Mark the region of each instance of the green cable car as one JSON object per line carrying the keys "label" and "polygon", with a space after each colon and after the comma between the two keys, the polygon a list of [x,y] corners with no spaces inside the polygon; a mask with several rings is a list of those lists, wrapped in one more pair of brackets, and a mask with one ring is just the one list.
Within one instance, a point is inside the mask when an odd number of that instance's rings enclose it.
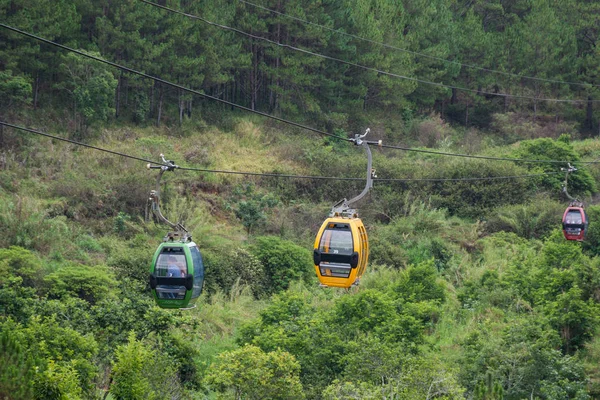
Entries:
{"label": "green cable car", "polygon": [[149,281],[152,294],[158,306],[162,308],[179,309],[193,308],[196,301],[202,292],[204,280],[204,267],[201,254],[197,246],[193,241],[184,226],[180,223],[172,223],[163,216],[159,206],[160,192],[160,181],[165,171],[172,171],[179,167],[172,161],[167,161],[161,153],[163,165],[159,166],[148,165],[148,169],[160,169],[156,184],[156,190],[150,191],[149,201],[152,207],[152,212],[159,221],[169,226],[175,230],[166,235],[156,251],[151,265]]}
{"label": "green cable car", "polygon": [[181,309],[192,308],[195,302],[202,292],[204,277],[204,267],[201,254],[196,244],[192,241],[174,241],[172,235],[168,235],[170,239],[159,246],[154,255],[150,272],[150,286],[157,305],[162,308],[177,308]]}

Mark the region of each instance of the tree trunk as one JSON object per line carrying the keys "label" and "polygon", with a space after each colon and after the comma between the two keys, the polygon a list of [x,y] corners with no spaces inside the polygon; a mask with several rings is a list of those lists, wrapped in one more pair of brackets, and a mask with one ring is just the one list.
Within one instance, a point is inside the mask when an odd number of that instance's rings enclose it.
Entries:
{"label": "tree trunk", "polygon": [[162,109],[163,101],[164,91],[162,87],[160,87],[159,90],[159,98],[157,106],[157,115],[156,126],[159,127],[162,113]]}
{"label": "tree trunk", "polygon": [[120,104],[120,93],[122,85],[122,71],[119,75],[115,96],[115,118],[117,119],[119,118]]}
{"label": "tree trunk", "polygon": [[584,124],[585,129],[590,131],[591,132],[593,128],[593,104],[591,96],[588,96],[588,99],[586,107],[586,116]]}
{"label": "tree trunk", "polygon": [[182,91],[180,89],[178,102],[179,114],[179,125],[181,126],[183,122],[183,118],[185,102]]}
{"label": "tree trunk", "polygon": [[39,94],[39,88],[40,82],[39,71],[37,71],[36,74],[35,84],[33,92],[34,97],[33,102],[34,109],[37,109]]}

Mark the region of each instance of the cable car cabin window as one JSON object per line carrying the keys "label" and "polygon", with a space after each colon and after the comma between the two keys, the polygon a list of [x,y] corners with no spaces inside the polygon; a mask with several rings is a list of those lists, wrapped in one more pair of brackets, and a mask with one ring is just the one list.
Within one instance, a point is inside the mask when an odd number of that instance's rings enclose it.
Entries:
{"label": "cable car cabin window", "polygon": [[[160,277],[171,278],[169,277],[178,278],[185,277],[187,273],[187,266],[184,249],[180,247],[174,248],[165,247],[162,251],[158,258],[155,270],[155,276]],[[175,285],[159,284],[156,288],[156,292],[159,299],[185,299],[186,290],[185,286]]]}
{"label": "cable car cabin window", "polygon": [[351,268],[349,264],[339,264],[335,263],[321,262],[319,267],[321,276],[341,278],[348,278],[351,272]]}
{"label": "cable car cabin window", "polygon": [[565,224],[570,225],[579,225],[583,224],[582,216],[580,211],[578,210],[574,210],[576,211],[569,211],[566,216],[565,219]]}
{"label": "cable car cabin window", "polygon": [[352,255],[353,251],[353,246],[352,233],[348,224],[343,224],[331,223],[323,232],[319,246],[319,250],[324,253],[346,255]]}
{"label": "cable car cabin window", "polygon": [[[585,227],[584,219],[581,210],[571,210],[567,212],[564,220],[563,227],[564,230],[567,235],[580,235]],[[587,218],[585,221],[587,222]]]}
{"label": "cable car cabin window", "polygon": [[202,290],[204,277],[204,269],[203,262],[201,254],[199,250],[196,246],[190,247],[194,269],[194,282],[193,286],[192,299],[200,296]]}

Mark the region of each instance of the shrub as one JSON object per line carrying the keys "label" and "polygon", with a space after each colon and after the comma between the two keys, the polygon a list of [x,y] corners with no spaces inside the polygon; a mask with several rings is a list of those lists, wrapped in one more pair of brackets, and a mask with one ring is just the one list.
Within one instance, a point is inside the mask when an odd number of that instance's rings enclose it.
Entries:
{"label": "shrub", "polygon": [[547,236],[553,230],[560,226],[564,205],[548,199],[541,198],[528,204],[509,205],[498,208],[490,213],[485,228],[487,232],[491,233],[503,231],[516,233],[518,236],[529,239]]}
{"label": "shrub", "polygon": [[258,237],[251,249],[252,253],[258,258],[264,267],[266,278],[266,291],[269,293],[274,293],[286,290],[291,282],[297,280],[303,280],[309,282],[314,275],[314,269],[310,251],[292,242],[275,237],[271,236],[267,237]]}
{"label": "shrub", "polygon": [[92,305],[108,296],[117,285],[115,278],[105,267],[99,266],[92,267],[84,265],[78,265],[72,264],[61,267],[57,271],[46,276],[44,280],[48,288],[48,294],[50,298],[78,297],[86,301]]}
{"label": "shrub", "polygon": [[16,276],[22,278],[22,285],[30,287],[35,287],[39,288],[43,274],[43,269],[40,259],[34,254],[28,250],[17,246],[12,246],[7,249],[0,249],[0,286],[5,284],[7,278]]}
{"label": "shrub", "polygon": [[223,245],[215,249],[208,249],[203,251],[205,267],[205,290],[209,293],[215,293],[220,289],[228,293],[236,283],[249,286],[256,297],[262,296],[266,290],[265,286],[266,282],[265,274],[263,266],[258,258],[247,250],[241,247]]}
{"label": "shrub", "polygon": [[[504,205],[520,203],[527,199],[536,189],[535,179],[492,179],[496,177],[521,175],[528,174],[526,170],[513,164],[482,160],[458,161],[454,160],[449,162],[440,162],[424,171],[420,178],[448,179],[444,181],[423,182],[419,187],[422,191],[431,194],[432,205],[437,208],[446,208],[452,215],[475,218],[482,216],[490,209]],[[483,180],[469,180],[465,178],[492,178]]]}
{"label": "shrub", "polygon": [[[580,156],[569,142],[569,135],[563,135],[557,140],[553,140],[548,138],[544,138],[520,142],[518,148],[512,153],[512,157],[525,159],[552,160],[567,161],[573,163],[580,160]],[[574,197],[587,195],[596,191],[596,186],[594,180],[588,170],[580,169],[568,175],[568,193]],[[558,194],[562,192],[562,187],[566,174],[560,173],[543,176],[540,180],[541,186],[553,192]],[[523,163],[523,165],[533,172],[546,172],[550,173],[559,172],[560,167],[567,168],[567,163],[560,165],[553,163]]]}

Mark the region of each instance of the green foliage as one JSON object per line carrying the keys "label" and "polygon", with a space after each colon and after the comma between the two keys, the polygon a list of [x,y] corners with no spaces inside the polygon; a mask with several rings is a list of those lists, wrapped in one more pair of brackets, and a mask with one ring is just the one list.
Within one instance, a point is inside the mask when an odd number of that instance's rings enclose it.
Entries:
{"label": "green foliage", "polygon": [[13,104],[17,103],[30,103],[31,101],[32,88],[30,79],[24,76],[13,76],[12,70],[6,70],[4,71],[0,71],[0,93],[3,94],[2,99],[0,104],[7,109],[10,109]]}
{"label": "green foliage", "polygon": [[98,350],[97,344],[92,335],[84,335],[69,327],[62,327],[55,316],[44,318],[33,316],[26,325],[15,324],[10,320],[0,325],[1,330],[10,330],[16,340],[25,347],[40,361],[40,374],[36,374],[35,381],[35,391],[42,394],[35,398],[56,398],[65,399],[72,395],[76,398],[82,398],[89,397],[94,390],[93,384],[98,372],[98,368],[93,362]]}
{"label": "green foliage", "polygon": [[50,298],[57,298],[78,297],[93,305],[110,295],[117,286],[117,282],[112,274],[108,271],[106,267],[100,266],[91,267],[84,265],[65,265],[56,271],[44,277],[44,283],[48,286],[47,293]]}
{"label": "green foliage", "polygon": [[116,275],[121,279],[126,277],[145,284],[147,282],[153,253],[155,249],[147,237],[142,236],[138,236],[128,241],[124,241],[120,239],[106,240],[102,242],[103,247],[107,248],[108,252],[107,265],[114,269]]}
{"label": "green foliage", "polygon": [[582,296],[582,291],[576,285],[564,293],[558,294],[555,300],[547,303],[544,308],[544,312],[549,316],[550,323],[560,332],[563,343],[563,351],[569,355],[576,349],[582,347],[584,343],[592,337],[598,327],[600,307],[594,300],[590,299],[586,301]]}
{"label": "green foliage", "polygon": [[498,381],[494,381],[492,377],[491,373],[488,372],[485,380],[481,380],[477,385],[475,391],[474,400],[503,400],[504,396],[504,391],[502,387]]}
{"label": "green foliage", "polygon": [[271,236],[269,237],[260,237],[256,238],[255,242],[251,247],[251,251],[263,265],[266,278],[265,290],[269,293],[275,293],[283,291],[287,289],[291,283],[299,279],[309,283],[314,275],[314,269],[310,252],[306,249],[297,245],[290,241]]}
{"label": "green foliage", "polygon": [[263,265],[257,257],[246,249],[241,247],[236,248],[229,245],[223,245],[214,250],[210,249],[204,250],[205,278],[205,290],[209,293],[214,293],[220,290],[227,292],[231,290],[236,285],[245,285],[249,287],[253,294],[257,297],[263,296],[269,289]]}
{"label": "green foliage", "polygon": [[254,229],[264,224],[266,217],[265,211],[277,205],[278,201],[273,195],[256,193],[253,185],[247,184],[238,187],[233,191],[234,201],[234,209],[236,217],[240,219],[248,234],[250,235]]}
{"label": "green foliage", "polygon": [[122,235],[125,233],[126,227],[126,221],[130,220],[130,216],[125,213],[121,212],[119,212],[114,221],[114,232],[118,235]]}
{"label": "green foliage", "polygon": [[445,300],[446,295],[445,290],[445,285],[439,281],[438,275],[433,260],[428,261],[409,268],[401,274],[400,279],[391,287],[398,297],[408,302],[412,302],[431,301],[441,303]]}
{"label": "green foliage", "polygon": [[[64,80],[57,87],[67,92],[73,101],[73,113],[79,117],[78,128],[85,132],[88,125],[95,122],[105,122],[115,112],[114,105],[114,92],[117,86],[117,81],[112,74],[112,70],[107,66],[85,57],[72,53],[68,53],[63,56],[60,67]],[[90,52],[89,54],[96,57],[100,57],[99,53]]]}
{"label": "green foliage", "polygon": [[[357,398],[446,399],[503,397],[509,399],[585,399],[599,395],[597,343],[600,276],[599,210],[587,206],[591,224],[585,243],[566,242],[559,230],[561,206],[545,196],[559,197],[564,173],[520,179],[461,180],[553,172],[566,165],[452,159],[423,153],[374,151],[374,164],[381,178],[450,178],[458,181],[378,182],[361,214],[369,227],[372,266],[359,287],[347,292],[316,288],[309,247],[328,204],[363,188],[359,181],[257,179],[252,183],[227,175],[179,176],[164,188],[165,211],[190,228],[206,259],[206,293],[193,311],[161,310],[154,305],[147,289],[148,264],[162,232],[138,222],[152,178],[134,162],[0,127],[0,354],[0,397],[89,399],[180,398]],[[0,1],[4,23],[153,75],[230,102],[348,137],[372,127],[375,141],[435,147],[451,153],[574,161],[579,170],[569,175],[568,193],[583,199],[596,191],[597,168],[579,162],[598,158],[598,141],[574,141],[597,130],[598,110],[591,103],[547,102],[540,99],[594,100],[598,96],[597,2],[526,0],[505,1],[369,0],[263,2],[278,12],[358,36],[336,35],[245,3],[181,2],[181,10],[273,40],[398,75],[477,90],[470,92],[430,85],[312,57],[259,40],[240,41],[234,33],[135,1],[107,2],[56,0]],[[213,168],[346,177],[365,176],[363,151],[333,137],[315,141],[296,130],[240,116],[217,103],[71,54],[56,58],[55,50],[7,31],[0,38],[0,115],[19,125],[46,127],[49,133],[70,130],[92,144],[148,158],[169,151],[173,158]],[[293,241],[261,236],[246,246],[240,226],[250,235],[277,233]],[[495,76],[444,59],[509,73]],[[584,82],[589,88],[557,84],[546,79]],[[527,102],[482,93],[509,94],[535,99]],[[513,72],[542,79],[514,79]],[[493,132],[475,130],[472,125],[489,126]],[[509,147],[491,147],[526,139]],[[410,51],[395,53],[389,45]],[[143,127],[153,121],[162,128]],[[14,342],[1,342],[6,333]],[[236,350],[235,342],[250,345]]]}
{"label": "green foliage", "polygon": [[335,380],[323,391],[322,395],[323,399],[330,400],[349,400],[353,399],[376,400],[381,398],[380,390],[376,386],[363,382],[355,383],[351,381],[345,381]]}
{"label": "green foliage", "polygon": [[590,222],[588,226],[588,230],[586,233],[585,241],[582,244],[583,248],[587,254],[592,256],[596,256],[600,255],[600,224],[596,223],[600,220],[600,206],[594,205],[585,208],[588,219]]}
{"label": "green foliage", "polygon": [[27,248],[32,248],[44,252],[49,251],[51,246],[54,246],[68,235],[69,229],[65,222],[65,217],[60,217],[48,218],[48,211],[44,205],[43,202],[32,197],[22,198],[16,195],[8,198],[1,196],[0,207],[0,231],[5,232],[0,239],[0,245],[3,247],[14,246],[21,246]]}
{"label": "green foliage", "polygon": [[[580,160],[580,157],[571,144],[562,140],[554,140],[547,138],[541,138],[533,140],[523,141],[519,143],[519,147],[512,153],[512,157],[527,159],[568,161],[572,163]],[[568,185],[567,189],[569,194],[574,197],[581,196],[586,196],[592,193],[596,192],[596,185],[592,176],[586,169],[578,169],[577,171],[569,174],[568,179]],[[557,174],[543,176],[540,181],[541,186],[554,193],[561,193],[565,175]],[[557,164],[546,163],[540,165],[530,164],[526,167],[533,172],[556,172]],[[566,168],[569,166],[565,165],[562,167]]]}
{"label": "green foliage", "polygon": [[72,365],[66,364],[58,364],[50,359],[47,365],[40,374],[37,375],[34,383],[35,399],[63,400],[76,400],[83,399],[83,393],[78,383],[78,373]]}
{"label": "green foliage", "polygon": [[527,204],[510,205],[501,207],[490,213],[485,228],[487,232],[497,232],[502,231],[515,233],[519,236],[529,239],[538,239],[543,237],[549,235],[552,230],[559,226],[565,206],[552,200],[540,199]]}
{"label": "green foliage", "polygon": [[258,346],[264,351],[268,352],[280,349],[288,352],[296,358],[302,367],[300,377],[309,397],[317,396],[343,369],[341,362],[341,358],[345,352],[345,344],[339,332],[327,322],[315,306],[309,303],[303,294],[290,291],[273,296],[273,301],[260,314],[259,320],[247,324],[240,329],[240,343],[250,343]]}
{"label": "green foliage", "polygon": [[32,287],[38,287],[43,274],[43,269],[41,261],[35,254],[24,248],[16,246],[12,246],[7,249],[0,249],[0,277],[0,284],[4,284],[6,279],[10,277],[21,277],[23,286]]}
{"label": "green foliage", "polygon": [[25,353],[24,349],[15,339],[8,330],[0,332],[0,362],[2,366],[0,370],[0,398],[4,399],[27,400],[33,398],[33,389],[31,384],[35,375],[34,362],[30,354]]}
{"label": "green foliage", "polygon": [[[457,230],[458,221],[449,220],[446,210],[432,209],[424,203],[410,205],[406,211],[406,216],[393,218],[388,225],[378,225],[374,227],[373,232],[370,236],[370,259],[375,263],[384,264],[398,269],[410,265],[428,261],[433,258],[438,270],[445,269],[451,257],[452,247],[445,238],[456,235],[451,231]],[[469,239],[463,236],[460,240]]]}
{"label": "green foliage", "polygon": [[300,366],[293,356],[284,351],[278,350],[266,353],[256,346],[247,345],[239,349],[220,354],[216,362],[211,368],[207,377],[208,382],[219,394],[218,398],[233,398],[262,399],[266,398],[273,399],[303,399],[302,385],[299,379]]}
{"label": "green foliage", "polygon": [[33,312],[38,301],[38,297],[36,289],[29,287],[23,285],[23,278],[19,277],[10,277],[0,284],[0,315],[6,317],[10,316],[17,321],[22,322],[26,321]]}
{"label": "green foliage", "polygon": [[135,334],[131,331],[127,344],[119,346],[116,351],[116,359],[112,367],[110,393],[115,399],[139,400],[146,399],[151,400],[180,395],[181,389],[174,365],[172,360],[162,357],[142,342],[135,339]]}
{"label": "green foliage", "polygon": [[[431,195],[431,201],[434,207],[447,209],[453,215],[473,218],[482,216],[490,209],[505,205],[520,203],[527,199],[533,192],[535,188],[535,180],[529,179],[492,179],[499,176],[514,176],[526,174],[526,170],[513,164],[479,160],[470,160],[466,162],[455,161],[438,163],[420,172],[419,178],[452,179],[459,179],[459,181],[437,181],[420,184],[420,190]],[[463,178],[492,178],[488,180],[468,181]]]}

